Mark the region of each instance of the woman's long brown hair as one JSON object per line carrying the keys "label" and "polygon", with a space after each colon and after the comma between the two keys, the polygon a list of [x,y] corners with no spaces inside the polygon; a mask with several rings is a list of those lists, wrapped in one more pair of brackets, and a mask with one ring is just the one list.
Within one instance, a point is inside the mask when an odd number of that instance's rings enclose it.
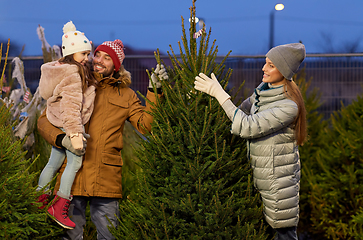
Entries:
{"label": "woman's long brown hair", "polygon": [[97,85],[97,82],[94,76],[91,71],[89,63],[84,66],[78,62],[74,60],[73,55],[74,54],[60,58],[58,61],[61,63],[72,64],[77,65],[78,69],[78,72],[81,78],[82,84],[82,91],[84,92],[87,88],[89,86],[93,85]]}
{"label": "woman's long brown hair", "polygon": [[306,111],[305,107],[304,100],[301,93],[299,88],[294,81],[292,81],[285,79],[284,87],[285,93],[289,99],[293,100],[297,105],[298,107],[298,114],[294,122],[295,137],[298,145],[303,145],[307,137],[307,128],[306,115]]}

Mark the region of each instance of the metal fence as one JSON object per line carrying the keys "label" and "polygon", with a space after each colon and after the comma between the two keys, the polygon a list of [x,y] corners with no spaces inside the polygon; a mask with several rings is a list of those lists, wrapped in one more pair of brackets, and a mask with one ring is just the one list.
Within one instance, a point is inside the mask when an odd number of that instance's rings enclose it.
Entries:
{"label": "metal fence", "polygon": [[[342,104],[349,105],[359,95],[363,93],[362,82],[363,84],[363,54],[308,54],[301,67],[305,70],[306,80],[311,80],[311,85],[309,89],[317,88],[322,97],[320,98],[322,105],[318,110],[327,118],[331,113],[340,109]],[[238,97],[243,98],[251,94],[253,90],[262,80],[262,68],[266,56],[260,55],[258,56],[229,56],[225,63],[227,69],[232,68],[234,70],[229,82],[229,87],[234,90],[245,81],[244,87]],[[127,56],[123,63],[126,69],[132,73],[132,81],[131,88],[145,95],[148,84],[148,77],[146,70],[155,67],[156,63],[154,56],[144,56],[137,55],[133,56]],[[34,93],[38,85],[40,74],[40,67],[43,62],[43,57],[23,57],[22,60],[24,64],[24,73],[27,84],[30,89]],[[6,73],[8,79],[10,79],[11,65],[12,58],[9,58]],[[169,57],[163,55],[163,59],[167,65],[170,65]],[[218,57],[217,62],[222,61],[223,57]],[[4,61],[1,61],[2,66]]]}
{"label": "metal fence", "polygon": [[[321,107],[317,110],[324,114],[325,118],[329,117],[331,113],[340,109],[342,105],[346,106],[363,93],[362,82],[363,84],[363,54],[308,54],[303,63],[300,67],[300,71],[304,71],[307,81],[311,79],[311,84],[307,92],[317,89],[320,95]],[[231,87],[235,87],[239,85],[245,80],[245,88],[249,93],[262,81],[262,67],[265,60],[265,56],[235,56],[228,59],[226,65],[229,68],[233,69],[233,73],[230,82]]]}

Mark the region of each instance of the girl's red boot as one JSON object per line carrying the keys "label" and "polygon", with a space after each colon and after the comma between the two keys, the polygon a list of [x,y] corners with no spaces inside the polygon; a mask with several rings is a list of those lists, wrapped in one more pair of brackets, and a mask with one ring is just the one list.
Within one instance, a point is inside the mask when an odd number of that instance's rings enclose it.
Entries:
{"label": "girl's red boot", "polygon": [[57,195],[54,199],[52,204],[47,210],[52,219],[54,219],[58,224],[67,229],[72,229],[75,227],[75,223],[71,221],[69,217],[68,216],[68,212],[70,204],[70,200],[60,197]]}

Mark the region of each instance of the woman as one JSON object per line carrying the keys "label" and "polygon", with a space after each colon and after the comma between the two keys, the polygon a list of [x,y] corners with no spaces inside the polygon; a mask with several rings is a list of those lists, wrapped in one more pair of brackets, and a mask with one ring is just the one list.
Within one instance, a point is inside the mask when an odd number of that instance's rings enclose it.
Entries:
{"label": "woman", "polygon": [[297,228],[299,217],[299,201],[300,163],[298,146],[303,144],[307,134],[306,129],[306,115],[304,103],[300,90],[292,79],[306,55],[304,45],[300,43],[292,43],[272,48],[266,55],[266,62],[262,69],[264,73],[262,83],[257,87],[252,95],[244,101],[239,109],[230,101],[230,96],[224,91],[213,73],[210,78],[201,72],[195,79],[195,89],[206,93],[216,98],[219,102],[232,122],[232,133],[247,139],[248,154],[253,170],[254,183],[261,195],[263,202],[266,220],[277,233],[275,239],[297,239]]}

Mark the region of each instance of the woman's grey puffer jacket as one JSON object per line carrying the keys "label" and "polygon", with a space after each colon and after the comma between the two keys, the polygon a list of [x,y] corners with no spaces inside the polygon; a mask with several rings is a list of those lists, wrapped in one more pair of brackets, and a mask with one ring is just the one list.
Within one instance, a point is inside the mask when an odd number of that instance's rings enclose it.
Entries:
{"label": "woman's grey puffer jacket", "polygon": [[245,113],[247,109],[236,110],[233,120],[231,132],[243,138],[248,139],[248,156],[250,160],[253,171],[254,184],[261,194],[264,206],[264,212],[267,222],[274,228],[281,228],[297,226],[299,219],[299,204],[300,164],[298,147],[296,143],[294,132],[292,124],[298,113],[298,107],[295,102],[287,98],[284,94],[282,85],[274,88],[269,84],[265,83],[261,83],[255,90],[254,94],[249,98],[250,104],[248,104],[248,98],[241,107],[250,108],[249,115]]}

